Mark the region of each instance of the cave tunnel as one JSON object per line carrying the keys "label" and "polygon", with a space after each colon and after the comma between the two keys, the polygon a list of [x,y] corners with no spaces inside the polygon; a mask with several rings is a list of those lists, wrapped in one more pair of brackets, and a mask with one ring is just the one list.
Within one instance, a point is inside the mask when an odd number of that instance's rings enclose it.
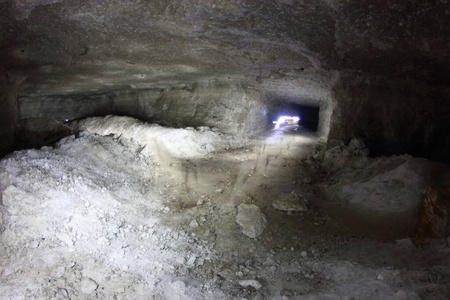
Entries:
{"label": "cave tunnel", "polygon": [[303,105],[291,102],[276,102],[272,108],[270,114],[270,119],[274,121],[278,120],[282,116],[295,116],[299,117],[298,125],[302,128],[314,132],[318,130],[319,123],[319,119],[320,107],[308,106]]}
{"label": "cave tunnel", "polygon": [[[172,0],[150,1],[2,0],[0,4],[0,299],[317,299],[450,299],[449,281],[450,189],[450,25],[448,1],[270,0]],[[283,116],[296,117],[283,122],[296,130],[273,130],[273,122]]]}

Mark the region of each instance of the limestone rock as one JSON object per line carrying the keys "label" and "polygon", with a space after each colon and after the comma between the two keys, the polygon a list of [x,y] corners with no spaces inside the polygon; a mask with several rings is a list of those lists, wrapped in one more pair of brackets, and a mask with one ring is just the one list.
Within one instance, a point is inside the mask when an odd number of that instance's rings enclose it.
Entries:
{"label": "limestone rock", "polygon": [[198,223],[195,219],[191,221],[189,225],[191,228],[195,228],[199,227],[199,224]]}
{"label": "limestone rock", "polygon": [[82,279],[81,284],[81,289],[83,293],[89,294],[93,292],[98,288],[98,284],[93,280],[90,278],[85,277],[85,278]]}
{"label": "limestone rock", "polygon": [[272,204],[274,208],[281,211],[292,212],[304,212],[309,210],[308,205],[309,205],[308,201],[298,194],[292,191],[289,195],[280,197],[279,199],[274,200]]}
{"label": "limestone rock", "polygon": [[248,204],[241,204],[238,208],[238,213],[236,217],[236,222],[241,227],[242,233],[251,238],[256,238],[260,236],[263,232],[265,228],[267,221],[266,217],[261,211],[258,206],[252,204],[246,205]]}
{"label": "limestone rock", "polygon": [[250,280],[240,280],[239,283],[241,286],[246,288],[250,287],[256,289],[254,290],[259,290],[262,286],[260,282],[256,280],[252,279]]}

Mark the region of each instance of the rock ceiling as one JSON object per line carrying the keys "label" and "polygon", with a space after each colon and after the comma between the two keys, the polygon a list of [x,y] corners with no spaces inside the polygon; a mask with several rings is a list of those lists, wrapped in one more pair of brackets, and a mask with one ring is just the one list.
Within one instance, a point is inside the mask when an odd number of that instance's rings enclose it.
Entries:
{"label": "rock ceiling", "polygon": [[206,78],[226,77],[257,82],[269,78],[299,77],[318,78],[325,73],[339,71],[353,71],[377,75],[408,77],[436,84],[448,84],[450,71],[450,4],[447,0],[421,1],[378,0],[368,1],[352,0],[282,0],[278,1],[224,0],[213,1],[209,0],[86,0],[9,0],[0,2],[0,64],[8,76],[12,75],[21,80],[20,94],[28,96],[79,93],[89,93],[100,90],[130,88],[161,88],[187,85]]}

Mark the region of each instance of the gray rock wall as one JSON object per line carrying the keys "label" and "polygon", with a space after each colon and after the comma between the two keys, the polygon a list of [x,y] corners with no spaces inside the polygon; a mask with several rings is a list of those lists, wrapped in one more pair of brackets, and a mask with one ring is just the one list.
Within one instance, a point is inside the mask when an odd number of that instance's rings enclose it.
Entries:
{"label": "gray rock wall", "polygon": [[4,76],[0,83],[0,157],[7,153],[13,149],[14,139],[15,130],[17,122],[17,101],[18,81],[12,78],[13,75],[3,70],[0,70],[0,75]]}
{"label": "gray rock wall", "polygon": [[138,111],[139,117],[146,119],[153,119],[155,122],[177,127],[186,126],[200,126],[204,125],[212,127],[218,127],[222,132],[241,134],[252,134],[263,128],[266,121],[264,113],[266,106],[260,97],[259,92],[253,89],[236,84],[232,84],[228,86],[223,86],[219,84],[209,84],[186,88],[182,88],[160,91],[157,96],[153,93],[143,92],[138,93],[139,110]]}
{"label": "gray rock wall", "polygon": [[370,150],[371,155],[389,155],[406,153],[417,156],[421,156],[449,163],[450,143],[450,107],[447,101],[450,95],[450,88],[442,86],[433,86],[411,80],[371,76],[364,76],[352,73],[342,73],[339,77],[333,89],[335,108],[332,115],[329,145],[332,146],[341,141],[347,142],[354,137],[363,139]]}
{"label": "gray rock wall", "polygon": [[133,116],[146,121],[159,123],[163,125],[176,127],[197,126],[203,126],[218,127],[222,132],[250,135],[264,129],[266,106],[257,90],[240,84],[230,83],[226,84],[213,80],[194,85],[170,89],[127,90],[113,91],[92,95],[58,96],[28,97],[20,97],[19,102],[19,119],[39,118],[56,120],[61,122],[95,116],[102,116],[110,114]]}

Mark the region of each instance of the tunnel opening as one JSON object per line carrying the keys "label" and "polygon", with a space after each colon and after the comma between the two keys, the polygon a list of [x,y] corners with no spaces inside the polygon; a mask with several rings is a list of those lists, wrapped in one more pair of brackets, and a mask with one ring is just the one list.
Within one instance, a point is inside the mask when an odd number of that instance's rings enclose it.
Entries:
{"label": "tunnel opening", "polygon": [[317,132],[319,124],[319,119],[320,107],[300,104],[291,102],[277,102],[272,109],[270,116],[270,120],[272,123],[274,129],[281,128],[287,126],[290,128],[296,128],[306,130],[312,132]]}

